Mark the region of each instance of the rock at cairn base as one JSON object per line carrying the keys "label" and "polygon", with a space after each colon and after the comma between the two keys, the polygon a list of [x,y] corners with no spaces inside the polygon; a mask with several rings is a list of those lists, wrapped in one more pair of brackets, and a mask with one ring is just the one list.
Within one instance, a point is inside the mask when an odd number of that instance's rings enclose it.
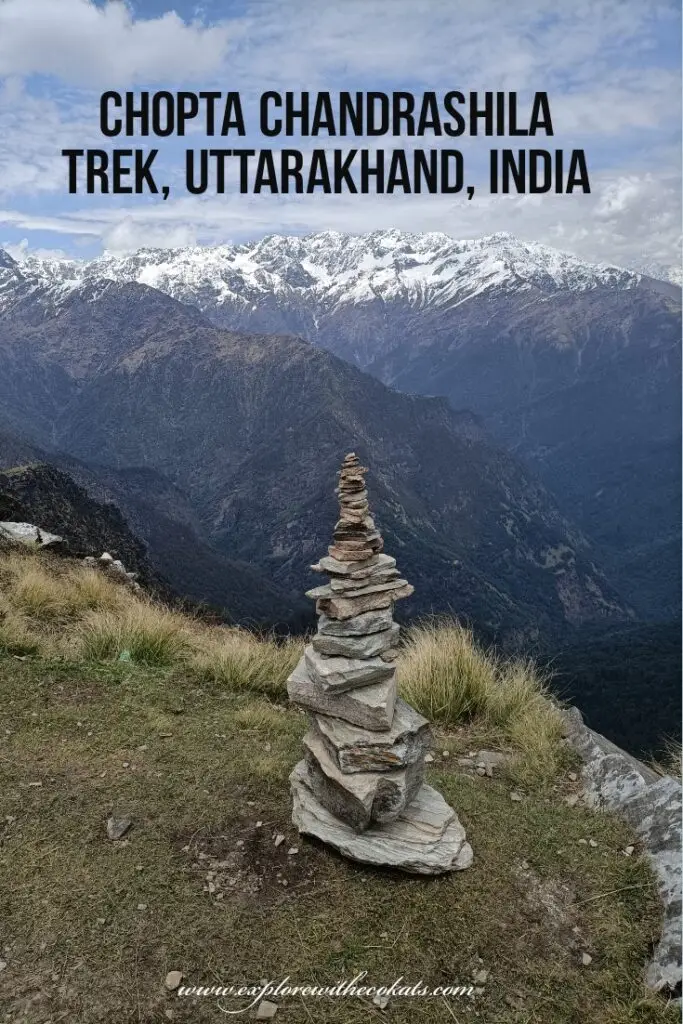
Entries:
{"label": "rock at cairn base", "polygon": [[423,784],[415,798],[391,824],[370,828],[360,833],[338,819],[316,799],[310,787],[306,764],[303,760],[295,768],[290,777],[294,802],[293,821],[299,831],[316,837],[351,859],[372,865],[397,868],[410,873],[431,875],[466,869],[473,861],[472,847],[466,840],[465,831],[454,812],[439,793],[427,784]]}
{"label": "rock at cairn base", "polygon": [[353,860],[421,874],[435,874],[468,868],[473,854],[455,812],[437,792],[423,782],[425,758],[432,740],[428,721],[398,697],[394,664],[400,628],[392,619],[393,602],[411,594],[414,588],[400,577],[394,558],[382,553],[383,541],[369,510],[364,478],[366,472],[353,452],[344,458],[337,490],[341,510],[327,555],[311,568],[329,575],[330,583],[307,591],[319,614],[318,630],[287,683],[289,699],[309,712],[310,727],[304,739],[305,757],[290,775],[294,806],[293,820],[299,831],[319,838]]}

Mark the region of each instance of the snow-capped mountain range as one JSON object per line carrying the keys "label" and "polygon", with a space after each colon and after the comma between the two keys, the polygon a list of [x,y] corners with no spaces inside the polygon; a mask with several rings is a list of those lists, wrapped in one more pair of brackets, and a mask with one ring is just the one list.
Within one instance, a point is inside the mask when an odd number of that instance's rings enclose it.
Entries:
{"label": "snow-capped mountain range", "polygon": [[328,232],[303,237],[272,235],[255,242],[206,248],[142,249],[128,256],[107,253],[90,261],[28,257],[18,265],[3,252],[0,256],[0,311],[17,300],[19,281],[57,304],[78,287],[104,280],[133,281],[159,289],[177,299],[194,305],[210,314],[255,312],[253,307],[264,302],[307,312],[313,319],[341,306],[400,301],[414,309],[451,308],[473,297],[493,291],[552,293],[558,290],[584,291],[599,287],[630,288],[637,285],[643,275],[613,266],[590,264],[570,254],[502,233],[471,240],[456,240],[443,233],[413,234],[397,231],[379,231],[359,236]]}
{"label": "snow-capped mountain range", "polygon": [[[598,544],[626,600],[645,614],[668,618],[679,605],[678,579],[672,567],[679,536],[680,356],[680,290],[671,283],[618,267],[590,264],[572,255],[502,233],[461,242],[441,233],[417,234],[389,231],[357,236],[331,232],[301,237],[270,236],[257,242],[208,248],[144,249],[129,255],[106,254],[89,262],[29,257],[18,263],[0,249],[0,314],[0,345],[4,336],[17,366],[11,389],[24,396],[37,393],[34,420],[44,419],[45,394],[56,387],[61,404],[70,405],[84,381],[99,373],[97,406],[111,401],[108,373],[135,343],[140,362],[185,358],[178,382],[197,373],[187,336],[200,338],[208,320],[230,332],[270,335],[254,345],[282,344],[282,335],[297,336],[374,376],[394,391],[415,396],[444,396],[453,409],[473,412],[497,441],[525,460],[559,501],[564,514]],[[203,437],[220,437],[219,395],[209,374],[194,397]],[[353,374],[343,363],[327,362],[311,351],[307,367],[289,398],[308,408],[316,373]],[[31,366],[32,347],[69,372],[69,381],[52,377]],[[166,385],[158,366],[143,404],[156,416]],[[250,347],[243,333],[231,333],[222,344],[231,351]],[[90,420],[73,432],[84,444],[91,434]],[[335,412],[320,405],[315,423]],[[137,407],[130,414],[134,423],[143,415]]]}

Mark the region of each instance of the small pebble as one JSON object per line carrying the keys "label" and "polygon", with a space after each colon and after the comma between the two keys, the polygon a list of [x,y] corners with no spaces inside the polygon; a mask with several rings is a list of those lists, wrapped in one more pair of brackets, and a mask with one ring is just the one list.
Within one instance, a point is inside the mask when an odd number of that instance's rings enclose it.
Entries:
{"label": "small pebble", "polygon": [[582,965],[587,966],[592,963],[592,956],[584,951],[581,958]]}
{"label": "small pebble", "polygon": [[298,848],[296,847],[292,847],[288,849],[287,854],[288,856],[292,856],[298,854]]}
{"label": "small pebble", "polygon": [[599,845],[598,844],[594,839],[589,839],[588,844],[590,847],[595,848]]}
{"label": "small pebble", "polygon": [[145,911],[147,908],[147,904],[143,903],[139,903],[137,906],[138,911]]}
{"label": "small pebble", "polygon": [[274,1017],[278,1009],[277,1004],[271,1002],[267,1000],[262,1000],[259,1005],[256,1014],[256,1019],[270,1019]]}
{"label": "small pebble", "polygon": [[389,1002],[389,995],[377,993],[372,1000],[373,1004],[383,1010],[388,1006]]}
{"label": "small pebble", "polygon": [[435,760],[432,754],[429,753],[425,755],[424,762],[427,763],[431,763]]}
{"label": "small pebble", "polygon": [[448,758],[450,756],[450,752],[448,750],[444,750],[442,753],[442,757],[444,758]]}
{"label": "small pebble", "polygon": [[569,772],[568,775],[568,779],[573,782],[577,781],[578,777],[577,773],[573,772]]}
{"label": "small pebble", "polygon": [[635,849],[636,848],[632,845],[628,845],[623,851],[624,855],[630,857],[633,853]]}
{"label": "small pebble", "polygon": [[510,792],[510,799],[514,802],[521,802],[523,799],[522,795],[515,791]]}
{"label": "small pebble", "polygon": [[174,970],[167,973],[165,980],[165,987],[170,991],[176,990],[181,984],[183,977],[182,971]]}
{"label": "small pebble", "polygon": [[282,834],[278,834],[275,838],[274,843],[275,847],[279,847],[284,841],[286,837]]}

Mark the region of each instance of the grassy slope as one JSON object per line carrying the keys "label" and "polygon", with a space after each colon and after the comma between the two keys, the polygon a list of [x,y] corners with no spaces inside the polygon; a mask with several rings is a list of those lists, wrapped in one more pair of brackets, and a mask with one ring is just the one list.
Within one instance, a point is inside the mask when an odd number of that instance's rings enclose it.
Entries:
{"label": "grassy slope", "polygon": [[[291,823],[287,776],[299,755],[306,717],[265,695],[236,689],[192,662],[158,666],[67,657],[0,654],[0,906],[4,968],[0,973],[0,1019],[38,1024],[61,1020],[80,1023],[225,1020],[213,999],[185,1002],[163,989],[167,970],[181,969],[191,984],[225,984],[291,977],[293,983],[332,984],[366,970],[369,983],[388,984],[402,974],[410,983],[469,984],[476,969],[490,972],[482,991],[473,998],[442,1002],[394,999],[385,1011],[359,1000],[284,1001],[276,1019],[349,1024],[378,1018],[400,1022],[481,1021],[499,1024],[643,1024],[678,1020],[678,1015],[643,989],[640,980],[660,914],[649,868],[643,858],[621,853],[632,838],[626,825],[611,816],[566,805],[562,797],[573,788],[565,755],[558,759],[555,776],[529,779],[520,804],[508,795],[521,776],[481,778],[458,767],[456,754],[501,742],[501,728],[480,714],[439,734],[429,778],[457,808],[475,850],[475,864],[464,873],[428,881],[359,867],[297,835]],[[112,842],[105,836],[109,811],[135,821],[125,841]]]}

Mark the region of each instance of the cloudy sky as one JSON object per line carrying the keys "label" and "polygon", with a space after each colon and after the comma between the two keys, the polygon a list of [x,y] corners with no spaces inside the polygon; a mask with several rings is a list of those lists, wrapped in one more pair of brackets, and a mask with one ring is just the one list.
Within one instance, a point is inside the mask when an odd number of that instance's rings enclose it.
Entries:
{"label": "cloudy sky", "polygon": [[[268,233],[300,233],[329,229],[357,232],[394,227],[415,231],[441,230],[461,239],[503,231],[575,252],[584,258],[644,269],[680,264],[681,190],[680,122],[681,70],[680,0],[528,0],[206,0],[198,4],[167,0],[0,0],[0,242],[16,256],[29,251],[47,251],[82,257],[152,245],[210,244],[256,238]],[[354,196],[184,195],[183,150],[189,145],[276,147],[282,143],[261,138],[254,126],[246,139],[205,140],[200,132],[180,140],[143,140],[160,149],[161,178],[171,185],[171,198],[68,195],[64,148],[135,146],[134,140],[104,140],[99,131],[98,100],[102,90],[240,90],[250,125],[254,125],[258,94],[268,89],[299,90],[519,91],[524,111],[534,90],[549,93],[555,138],[422,140],[424,148],[442,144],[463,149],[469,179],[478,187],[473,201],[433,195]],[[518,147],[527,144],[552,149],[585,148],[593,191],[591,195],[488,196],[487,152],[490,145]],[[291,140],[286,144],[306,150],[315,145],[351,147],[355,140]],[[367,144],[391,147],[398,143],[390,137]]]}

